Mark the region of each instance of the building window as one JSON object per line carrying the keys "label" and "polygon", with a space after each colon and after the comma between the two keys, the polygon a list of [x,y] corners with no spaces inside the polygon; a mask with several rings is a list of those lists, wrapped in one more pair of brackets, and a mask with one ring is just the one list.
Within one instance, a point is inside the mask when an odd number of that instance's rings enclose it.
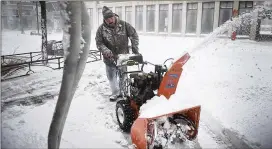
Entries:
{"label": "building window", "polygon": [[98,8],[98,25],[100,26],[103,22],[102,8]]}
{"label": "building window", "polygon": [[172,10],[173,8],[172,17],[172,32],[181,32],[182,24],[182,4],[173,4]]}
{"label": "building window", "polygon": [[143,6],[136,6],[135,8],[136,12],[135,13],[136,17],[135,18],[135,22],[136,30],[141,31],[143,31]]}
{"label": "building window", "polygon": [[15,16],[19,17],[19,13],[18,9],[13,10],[15,9],[12,10],[13,15],[17,15]]}
{"label": "building window", "polygon": [[[8,17],[6,16],[2,16],[2,27],[5,29],[9,29],[10,26],[8,24]],[[3,1],[2,0],[2,2],[3,2]]]}
{"label": "building window", "polygon": [[244,13],[249,13],[253,8],[253,1],[240,1],[239,4],[239,15],[243,14]]}
{"label": "building window", "polygon": [[168,4],[163,4],[159,5],[159,32],[167,32],[168,30]]}
{"label": "building window", "polygon": [[91,8],[87,10],[89,11],[88,12],[90,16],[90,22],[91,28],[92,30],[94,25],[93,22],[93,9]]}
{"label": "building window", "polygon": [[117,7],[115,8],[115,12],[119,17],[121,20],[122,18],[122,7]]}
{"label": "building window", "polygon": [[213,31],[214,15],[214,2],[204,2],[202,6],[203,6],[202,13],[201,28],[201,33],[209,33]]}
{"label": "building window", "polygon": [[10,4],[17,4],[19,2],[17,1],[10,1]]}
{"label": "building window", "polygon": [[132,6],[126,6],[125,9],[125,18],[126,22],[130,23],[131,25],[132,23]]}
{"label": "building window", "polygon": [[220,12],[219,21],[219,26],[223,24],[228,20],[231,19],[232,15],[233,7],[233,2],[231,1],[221,1],[220,4],[220,10],[219,14]]}
{"label": "building window", "polygon": [[186,27],[186,33],[196,33],[197,23],[197,15],[198,3],[188,3],[187,6],[187,12]]}
{"label": "building window", "polygon": [[148,5],[147,7],[147,11],[146,24],[146,28],[148,32],[154,32],[155,30],[155,5]]}
{"label": "building window", "polygon": [[27,16],[31,15],[31,10],[25,10],[25,15],[29,15]]}

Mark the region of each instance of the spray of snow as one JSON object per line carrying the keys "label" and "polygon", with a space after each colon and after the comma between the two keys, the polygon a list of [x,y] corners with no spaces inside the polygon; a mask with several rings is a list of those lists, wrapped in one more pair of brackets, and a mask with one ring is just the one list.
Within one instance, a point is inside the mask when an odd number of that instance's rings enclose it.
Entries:
{"label": "spray of snow", "polygon": [[232,20],[229,20],[227,21],[219,27],[217,28],[211,33],[200,43],[193,48],[188,51],[189,53],[193,53],[201,49],[208,44],[209,44],[216,41],[218,36],[224,34],[228,33],[228,35],[235,31],[244,23],[243,25],[248,25],[252,23],[252,12],[250,13],[246,13],[239,16],[235,18],[232,18]]}
{"label": "spray of snow", "polygon": [[[190,54],[193,53],[202,48],[205,48],[202,46],[206,46],[212,42],[215,42],[218,35],[221,35],[227,32],[231,32],[235,31],[241,26],[242,22],[248,22],[245,24],[249,24],[251,23],[251,19],[252,13],[245,13],[245,14],[227,21],[222,25],[216,29],[205,38],[204,40],[188,51]],[[181,105],[176,105],[171,102],[164,97],[165,96],[161,96],[159,97],[155,96],[151,101],[149,101],[140,108],[141,113],[140,117],[150,117],[164,114],[168,113],[187,108],[191,107],[193,106]],[[158,106],[154,106],[154,104],[158,104]],[[179,87],[180,86],[177,86],[177,92]],[[254,11],[259,11],[259,9],[258,9]],[[179,59],[181,57],[179,57],[175,59]],[[170,98],[174,98],[174,94],[173,96]]]}
{"label": "spray of snow", "polygon": [[209,44],[214,42],[219,38],[216,38],[220,35],[226,34],[226,32],[229,37],[231,34],[242,26],[247,26],[252,24],[253,23],[253,19],[252,17],[254,13],[264,13],[264,10],[268,10],[269,5],[272,5],[269,3],[265,3],[264,6],[260,6],[256,7],[253,11],[246,13],[243,14],[233,18],[227,21],[223,24],[217,28],[206,37],[205,38],[205,39],[194,47],[188,50],[189,53],[191,54],[197,51],[198,50],[202,49]]}
{"label": "spray of snow", "polygon": [[[166,114],[182,110],[183,109],[189,108],[195,106],[194,104],[184,104],[180,105],[175,102],[171,102],[171,101],[167,99],[163,96],[157,97],[159,96],[156,96],[151,99],[153,100],[148,100],[146,104],[142,105],[140,109],[140,118],[151,118],[157,116]],[[178,98],[177,95],[174,95],[170,97],[173,98]]]}

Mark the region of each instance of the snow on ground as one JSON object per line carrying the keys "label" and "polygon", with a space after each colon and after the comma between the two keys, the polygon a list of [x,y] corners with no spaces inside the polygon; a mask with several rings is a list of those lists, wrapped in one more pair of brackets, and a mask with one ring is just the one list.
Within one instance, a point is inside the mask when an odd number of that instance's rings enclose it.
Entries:
{"label": "snow on ground", "polygon": [[[20,31],[16,31],[4,30],[2,32],[2,42],[1,53],[2,55],[6,55],[18,53],[37,52],[41,51],[41,36],[34,35],[30,35],[30,31],[25,31],[25,34],[21,34],[21,32]],[[52,33],[47,35],[48,41],[53,40],[62,40],[63,35],[61,34],[63,33]],[[92,49],[96,49],[96,47],[93,43],[90,48]],[[94,40],[94,38],[92,38],[92,43]]]}
{"label": "snow on ground", "polygon": [[[200,128],[198,139],[189,147],[202,148],[233,148],[244,147],[262,148],[271,147],[272,130],[269,125],[272,121],[272,117],[268,114],[272,113],[272,78],[272,59],[271,42],[257,42],[246,39],[233,40],[221,38],[210,42],[192,53],[190,53],[191,57],[184,67],[184,71],[180,79],[176,94],[172,96],[169,105],[173,104],[182,106],[189,105],[202,105]],[[2,146],[6,148],[45,148],[47,144],[47,136],[62,78],[62,70],[41,69],[37,68],[37,72],[26,77],[2,82],[2,106],[6,107],[2,113]],[[110,90],[105,73],[105,67],[102,61],[87,64],[71,106],[63,132],[61,146],[63,148],[73,147],[80,148],[126,148],[131,145],[129,135],[120,132],[115,117],[115,103],[109,101]],[[160,64],[170,57],[177,57],[202,42],[204,38],[186,37],[170,37],[140,36],[140,52],[144,55],[144,60]],[[15,32],[3,32],[3,47],[13,47],[21,45],[16,53],[40,50],[40,36],[20,35]],[[49,39],[61,39],[61,34],[51,34]],[[93,36],[91,48],[96,48]],[[3,48],[3,55],[5,50],[14,48]],[[153,100],[147,103],[155,103]]]}
{"label": "snow on ground", "polygon": [[[190,97],[203,106],[203,109],[208,110],[213,116],[221,121],[227,128],[231,128],[238,132],[246,138],[253,142],[258,142],[265,147],[271,147],[272,130],[269,125],[272,120],[270,114],[272,111],[272,87],[271,89],[272,83],[272,62],[271,58],[272,54],[271,48],[272,44],[271,42],[259,43],[247,40],[237,40],[233,42],[229,40],[224,42],[220,43],[215,46],[211,44],[200,51],[194,53],[195,57],[188,62],[188,66],[186,76],[180,81],[184,83],[184,86],[176,90],[188,92]],[[180,91],[176,96],[182,96]],[[193,86],[188,84],[195,84]]]}
{"label": "snow on ground", "polygon": [[[31,99],[35,103],[30,106],[15,106],[11,108],[7,108],[2,114],[2,129],[3,133],[2,138],[2,146],[10,148],[43,148],[47,147],[47,135],[54,109],[62,78],[62,70],[51,70],[49,71],[41,71],[43,72],[33,74],[28,77],[16,79],[8,82],[2,82],[2,88],[7,89],[2,91],[10,95],[10,98],[7,96],[1,100],[5,101],[16,98],[18,99],[12,103],[19,104],[25,104],[22,101],[28,100],[29,95],[30,96],[40,97],[47,94],[52,95],[45,98],[40,98],[41,102],[38,98]],[[114,131],[118,128],[114,121],[112,120],[114,116],[111,110],[114,109],[114,103],[107,104],[108,100],[107,95],[109,95],[109,87],[105,83],[107,78],[103,75],[104,67],[101,62],[98,62],[93,65],[87,65],[86,70],[83,76],[76,94],[71,106],[63,134],[61,146],[65,148],[69,147],[90,148],[120,148],[124,139],[124,135],[118,131]],[[17,84],[17,87],[11,87]],[[21,102],[17,102],[19,98]]]}

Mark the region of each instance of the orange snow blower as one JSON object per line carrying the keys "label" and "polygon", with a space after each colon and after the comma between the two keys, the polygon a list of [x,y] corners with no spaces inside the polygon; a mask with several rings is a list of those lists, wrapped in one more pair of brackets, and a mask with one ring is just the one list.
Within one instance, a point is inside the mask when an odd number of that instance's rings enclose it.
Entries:
{"label": "orange snow blower", "polygon": [[[139,118],[140,107],[155,96],[164,96],[168,99],[170,99],[171,95],[175,94],[176,88],[180,77],[183,70],[182,67],[189,59],[190,55],[187,53],[171,65],[170,69],[166,68],[165,62],[171,59],[166,60],[163,65],[155,65],[149,62],[143,61],[142,55],[124,55],[119,56],[119,60],[117,61],[118,75],[121,80],[119,84],[122,94],[122,98],[116,104],[116,115],[118,123],[121,129],[126,132],[131,132],[131,136],[132,142],[137,149],[163,148],[166,144],[161,140],[171,140],[166,142],[174,143],[176,141],[182,142],[185,140],[194,140],[198,133],[201,106],[196,106],[165,114],[149,118]],[[155,72],[144,73],[143,69],[145,64],[150,64],[155,66]],[[134,66],[138,64],[138,70],[134,71],[127,71],[127,66]],[[154,93],[157,89],[157,94]],[[165,132],[162,134],[158,132]],[[171,129],[171,131],[167,130]]]}

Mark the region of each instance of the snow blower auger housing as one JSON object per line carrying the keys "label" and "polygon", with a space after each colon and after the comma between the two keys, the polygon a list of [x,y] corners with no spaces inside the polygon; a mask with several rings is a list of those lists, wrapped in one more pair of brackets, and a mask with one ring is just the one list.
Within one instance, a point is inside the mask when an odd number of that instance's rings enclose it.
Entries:
{"label": "snow blower auger housing", "polygon": [[[160,140],[163,137],[158,137],[158,131],[161,130],[166,123],[172,124],[176,134],[168,134],[166,133],[162,136],[166,139],[173,139],[173,136],[178,137],[181,141],[185,139],[191,140],[195,139],[198,133],[198,129],[200,113],[200,106],[193,107],[170,113],[150,118],[138,118],[140,107],[155,96],[164,96],[168,99],[175,93],[178,82],[183,69],[182,66],[187,62],[190,56],[187,52],[184,56],[172,64],[169,70],[165,64],[169,59],[166,60],[163,65],[157,65],[144,61],[142,55],[133,54],[127,55],[119,55],[116,64],[117,66],[119,79],[121,80],[119,84],[121,91],[122,97],[116,104],[116,115],[119,126],[125,132],[131,132],[132,143],[136,146],[137,149],[157,148],[161,148],[164,146]],[[144,66],[148,64],[155,66],[154,72],[147,73],[143,71]],[[129,66],[137,67],[137,71],[128,71]],[[165,117],[165,121],[160,121]]]}

